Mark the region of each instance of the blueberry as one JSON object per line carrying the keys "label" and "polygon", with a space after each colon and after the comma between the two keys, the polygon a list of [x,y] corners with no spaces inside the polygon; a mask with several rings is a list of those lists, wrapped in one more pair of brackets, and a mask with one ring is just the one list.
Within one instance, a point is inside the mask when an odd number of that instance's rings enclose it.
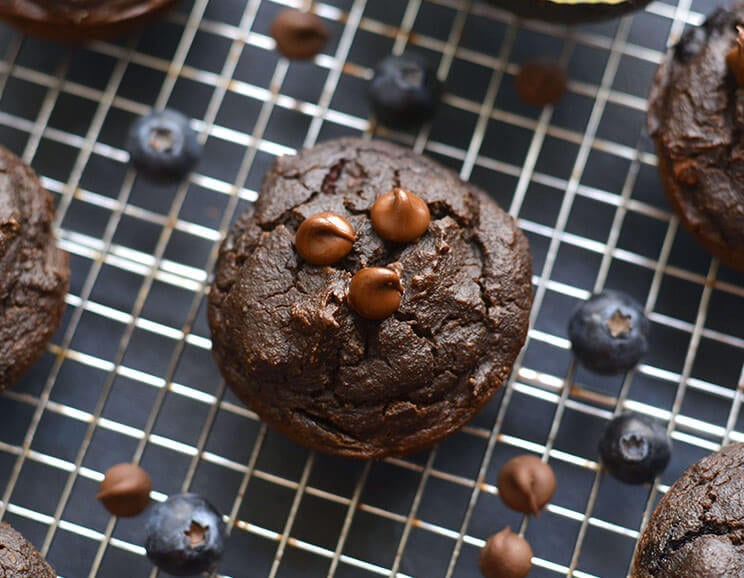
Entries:
{"label": "blueberry", "polygon": [[659,421],[640,414],[626,413],[616,417],[609,422],[600,439],[599,446],[599,453],[602,464],[609,474],[620,481],[630,484],[639,484],[651,482],[666,468],[670,459],[671,443],[666,431]]}
{"label": "blueberry", "polygon": [[132,163],[139,171],[156,180],[178,180],[190,172],[201,157],[201,146],[198,141],[196,133],[190,127],[188,118],[178,111],[166,109],[139,118],[130,129],[127,142],[127,148]]}
{"label": "blueberry", "polygon": [[164,502],[156,505],[150,509],[146,525],[146,537],[145,546],[148,558],[163,571],[175,576],[187,576],[214,571],[223,553],[226,534],[226,528],[221,516],[211,504],[197,494],[187,493],[173,495]]}
{"label": "blueberry", "polygon": [[633,298],[621,292],[606,290],[600,294],[592,296],[575,311],[569,322],[568,333],[576,357],[586,368],[596,373],[606,375],[615,375],[632,369],[647,352],[650,324],[641,307]]}
{"label": "blueberry", "polygon": [[413,55],[387,57],[377,65],[369,90],[370,103],[372,110],[378,121],[391,126],[403,128],[415,127],[430,119],[434,114],[442,93],[442,85],[433,69],[420,57]]}

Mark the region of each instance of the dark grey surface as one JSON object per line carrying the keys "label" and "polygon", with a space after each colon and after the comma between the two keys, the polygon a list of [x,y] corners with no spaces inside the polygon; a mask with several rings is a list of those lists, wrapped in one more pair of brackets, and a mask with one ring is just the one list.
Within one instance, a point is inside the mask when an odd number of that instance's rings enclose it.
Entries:
{"label": "dark grey surface", "polygon": [[[744,277],[714,263],[672,220],[656,175],[652,146],[643,129],[646,91],[665,44],[716,4],[710,0],[672,2],[665,0],[630,18],[570,30],[516,20],[492,7],[449,0],[330,0],[316,4],[333,37],[315,63],[286,63],[273,52],[266,30],[282,4],[268,1],[186,1],[173,16],[127,39],[80,48],[62,47],[0,29],[0,142],[28,159],[57,197],[61,243],[73,253],[70,304],[50,351],[13,391],[0,396],[0,480],[4,517],[38,545],[65,578],[148,576],[151,566],[142,555],[142,519],[112,521],[94,499],[98,476],[113,463],[138,459],[151,474],[158,497],[186,489],[203,493],[225,513],[237,516],[221,571],[225,576],[326,576],[337,562],[336,578],[388,575],[400,553],[398,571],[415,577],[476,577],[479,542],[507,525],[524,529],[537,558],[531,577],[564,575],[573,566],[579,576],[625,577],[641,522],[661,493],[685,468],[727,438],[742,440],[744,429],[735,390],[741,379],[744,344]],[[376,60],[407,45],[402,23],[414,23],[407,44],[437,62],[449,85],[445,101],[431,126],[419,134],[377,133],[421,150],[469,176],[521,220],[534,252],[537,305],[533,329],[514,383],[465,429],[431,452],[371,465],[308,453],[265,428],[224,388],[209,352],[204,311],[205,284],[219,238],[233,218],[252,200],[273,157],[315,140],[363,132],[367,124],[366,81]],[[572,366],[566,340],[567,318],[587,292],[603,286],[625,290],[648,307],[653,324],[651,351],[639,372],[625,378],[599,378]],[[129,173],[122,147],[131,120],[163,103],[215,125],[196,124],[205,142],[205,157],[185,186],[156,187]],[[596,472],[596,442],[605,423],[621,406],[675,421],[673,459],[658,488],[625,486]],[[526,523],[502,504],[493,487],[501,464],[525,451],[549,454],[559,485],[549,510]],[[512,84],[520,63],[541,54],[564,58],[570,79],[568,95],[552,110],[531,109],[517,101]],[[455,557],[460,530],[467,537]]]}

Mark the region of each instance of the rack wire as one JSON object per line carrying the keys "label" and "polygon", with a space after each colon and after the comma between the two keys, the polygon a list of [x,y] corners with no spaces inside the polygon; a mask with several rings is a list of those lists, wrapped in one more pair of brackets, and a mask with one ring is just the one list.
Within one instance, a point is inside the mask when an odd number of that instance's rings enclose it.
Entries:
{"label": "rack wire", "polygon": [[[311,4],[333,32],[328,48],[311,63],[292,63],[276,55],[268,30],[273,15],[286,6],[308,8],[302,0],[190,0],[161,22],[121,41],[68,49],[0,29],[0,141],[32,164],[56,199],[60,245],[72,255],[73,274],[64,323],[44,357],[19,384],[0,398],[0,514],[36,543],[64,578],[157,576],[144,556],[141,519],[113,520],[93,499],[103,471],[119,461],[139,461],[153,476],[156,500],[185,489],[203,493],[228,517],[231,534],[220,576],[476,577],[479,549],[489,535],[509,524],[525,534],[535,551],[533,576],[626,577],[637,537],[659,497],[691,462],[731,441],[744,441],[740,411],[744,378],[744,278],[707,257],[680,228],[663,199],[652,145],[643,130],[648,85],[666,47],[714,7],[712,0],[655,0],[642,12],[611,22],[568,29],[546,23],[520,21],[492,6],[463,0],[328,0]],[[203,305],[218,245],[235,216],[256,198],[262,175],[275,157],[341,134],[372,136],[364,88],[379,57],[416,49],[435,62],[448,87],[438,118],[417,133],[374,132],[439,159],[491,192],[529,235],[535,259],[535,301],[529,338],[508,385],[472,423],[434,449],[408,458],[360,463],[309,453],[269,430],[226,389],[212,361]],[[603,287],[623,288],[644,302],[655,331],[650,355],[636,371],[621,378],[598,378],[573,365],[566,335],[567,318],[575,304]],[[153,187],[129,169],[122,141],[133,118],[166,105],[193,116],[206,156],[190,179],[174,187]],[[623,409],[649,414],[667,423],[675,446],[671,465],[652,487],[624,486],[601,474],[594,445],[606,421]],[[498,468],[511,456],[527,452],[549,459],[560,484],[551,504],[539,518],[525,519],[502,506],[495,485]],[[540,55],[558,56],[569,72],[568,94],[558,106],[535,110],[518,103],[512,81],[522,61]]]}

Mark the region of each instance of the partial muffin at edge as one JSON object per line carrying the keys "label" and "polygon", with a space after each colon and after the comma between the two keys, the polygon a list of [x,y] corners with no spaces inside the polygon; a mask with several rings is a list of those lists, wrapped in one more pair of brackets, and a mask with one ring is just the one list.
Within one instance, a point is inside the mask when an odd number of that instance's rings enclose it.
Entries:
{"label": "partial muffin at edge", "polygon": [[123,34],[131,29],[159,16],[172,6],[178,0],[15,0],[11,2],[0,2],[0,18],[19,28],[26,33],[51,39],[76,43]]}
{"label": "partial muffin at edge", "polygon": [[699,27],[689,29],[674,48],[670,50],[656,74],[649,98],[648,131],[655,142],[659,163],[659,169],[668,200],[686,228],[708,251],[730,266],[744,271],[744,141],[740,136],[744,128],[744,89],[739,89],[726,64],[726,55],[736,44],[736,23],[744,23],[744,2],[739,1],[730,9],[718,9]]}
{"label": "partial muffin at edge", "polygon": [[[406,454],[428,446],[461,427],[481,409],[507,378],[526,337],[532,295],[530,254],[526,239],[513,222],[485,193],[459,179],[454,172],[409,150],[384,142],[344,139],[326,142],[295,156],[278,159],[266,176],[258,201],[237,221],[221,248],[209,300],[209,318],[215,358],[233,391],[266,421],[298,443],[325,452],[361,458]],[[399,245],[383,242],[372,227],[368,213],[376,198],[398,186],[425,199],[433,216],[428,230],[417,242]],[[302,262],[294,247],[294,234],[302,220],[324,211],[337,212],[352,224],[358,237],[351,253],[333,266],[319,267]],[[399,311],[379,323],[362,319],[347,306],[346,295],[351,276],[364,266],[383,266],[399,263],[404,291]]]}
{"label": "partial muffin at edge", "polygon": [[69,256],[56,247],[52,226],[55,210],[51,195],[44,190],[36,174],[17,157],[0,146],[0,272],[0,295],[2,299],[0,307],[0,390],[8,387],[39,358],[62,319],[69,278]]}
{"label": "partial muffin at edge", "polygon": [[744,470],[744,444],[738,443],[729,445],[694,464],[674,483],[658,504],[638,543],[632,573],[632,578],[718,578],[744,576]]}
{"label": "partial muffin at edge", "polygon": [[57,574],[36,549],[25,537],[5,522],[0,522],[0,575],[4,578],[56,578]]}

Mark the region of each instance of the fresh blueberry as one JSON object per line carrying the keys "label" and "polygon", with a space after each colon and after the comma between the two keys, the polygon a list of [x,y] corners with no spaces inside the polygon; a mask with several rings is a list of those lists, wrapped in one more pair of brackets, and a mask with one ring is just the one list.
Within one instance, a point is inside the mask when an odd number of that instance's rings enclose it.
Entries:
{"label": "fresh blueberry", "polygon": [[127,148],[132,164],[140,171],[150,177],[159,180],[178,180],[190,172],[199,160],[201,153],[201,147],[187,117],[177,111],[166,109],[139,118],[130,129],[127,142]]}
{"label": "fresh blueberry", "polygon": [[600,439],[599,446],[599,453],[602,464],[612,477],[629,484],[639,484],[651,482],[666,468],[670,459],[671,443],[666,431],[659,421],[640,414],[626,413],[616,417],[609,422]]}
{"label": "fresh blueberry", "polygon": [[387,57],[378,64],[371,82],[369,94],[371,108],[378,121],[391,126],[405,128],[417,126],[430,119],[434,114],[442,93],[442,85],[433,69],[422,58],[412,55]]}
{"label": "fresh blueberry", "polygon": [[568,332],[576,358],[588,369],[602,375],[613,375],[625,372],[635,367],[648,350],[648,336],[650,332],[650,324],[641,307],[633,298],[621,292],[606,290],[600,294],[592,296],[576,310],[570,320]]}
{"label": "fresh blueberry", "polygon": [[148,558],[163,571],[175,576],[187,576],[214,571],[223,553],[226,534],[226,528],[221,516],[211,504],[197,494],[187,493],[173,495],[164,502],[156,505],[150,509],[146,525],[146,537],[145,546]]}

